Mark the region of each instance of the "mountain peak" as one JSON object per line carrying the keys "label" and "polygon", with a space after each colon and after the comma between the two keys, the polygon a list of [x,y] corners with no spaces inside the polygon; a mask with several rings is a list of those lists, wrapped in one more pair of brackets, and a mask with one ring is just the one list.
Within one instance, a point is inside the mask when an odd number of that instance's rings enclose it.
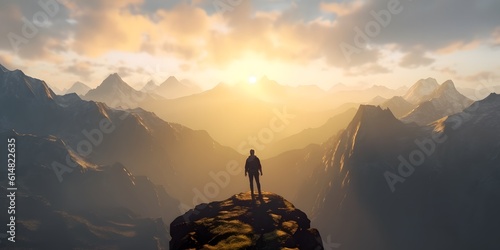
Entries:
{"label": "mountain peak", "polygon": [[145,99],[148,96],[141,96],[142,92],[136,90],[125,82],[118,74],[115,73],[108,76],[97,88],[89,90],[84,97],[85,100],[91,100],[105,103],[112,107],[120,107],[133,108],[137,106],[139,102],[144,100],[136,97],[140,96]]}
{"label": "mountain peak", "polygon": [[108,77],[108,78],[118,80],[122,80],[122,79],[119,75],[119,74],[115,72],[115,73],[110,74]]}
{"label": "mountain peak", "polygon": [[486,98],[479,102],[487,102],[496,101],[500,102],[500,94],[494,93],[495,92],[491,93],[486,97]]}
{"label": "mountain peak", "polygon": [[438,84],[436,79],[431,77],[429,77],[425,79],[421,79],[416,82],[415,85],[420,86],[435,86],[433,87],[440,85]]}
{"label": "mountain peak", "polygon": [[8,72],[11,71],[6,68],[1,64],[0,65],[0,71],[3,72]]}
{"label": "mountain peak", "polygon": [[132,88],[125,82],[123,80],[117,73],[112,73],[114,74],[110,74],[101,84],[98,88],[102,86],[103,87],[110,87],[115,86]]}
{"label": "mountain peak", "polygon": [[416,82],[416,83],[412,85],[405,95],[403,96],[405,100],[409,101],[408,102],[416,104],[423,101],[423,99],[434,92],[439,86],[438,82],[433,78],[430,77],[426,79],[421,79]]}
{"label": "mountain peak", "polygon": [[379,106],[367,105],[360,105],[360,106],[355,116],[346,129],[346,133],[356,138],[352,141],[356,142],[362,138],[372,137],[377,138],[383,134],[393,133],[400,130],[404,127],[404,124],[394,116],[394,114],[388,109],[383,109]]}
{"label": "mountain peak", "polygon": [[174,220],[169,227],[172,238],[169,249],[199,249],[203,248],[226,249],[281,249],[285,248],[302,249],[323,249],[322,241],[319,233],[316,229],[310,228],[310,221],[305,213],[297,209],[281,196],[264,191],[262,200],[252,201],[249,191],[235,195],[226,200],[207,204],[201,204]]}
{"label": "mountain peak", "polygon": [[369,105],[360,105],[360,106],[357,113],[356,114],[354,119],[358,118],[361,121],[363,121],[381,118],[397,120],[389,109],[383,109],[379,106]]}
{"label": "mountain peak", "polygon": [[455,90],[456,92],[456,88],[454,82],[452,80],[448,80],[441,84],[441,86],[437,89],[442,89]]}
{"label": "mountain peak", "polygon": [[[486,125],[491,128],[499,127],[500,112],[499,114],[498,110],[500,110],[500,94],[491,93],[486,98],[475,102],[471,105],[466,108],[461,112],[457,112],[438,121],[434,125],[434,129],[437,131],[444,131],[449,128],[455,130],[457,124],[461,124],[461,125],[470,121],[474,122],[471,124],[481,124]],[[485,133],[482,130],[481,133]]]}
{"label": "mountain peak", "polygon": [[464,112],[474,113],[475,112],[483,112],[483,110],[490,110],[488,109],[494,110],[498,110],[500,107],[500,94],[494,93],[490,93],[487,97],[482,100],[477,101],[472,105],[464,110]]}
{"label": "mountain peak", "polygon": [[468,101],[468,98],[464,96],[456,89],[455,85],[452,80],[447,80],[438,87],[430,96],[432,98],[441,98],[445,96],[450,97],[454,99],[467,99]]}
{"label": "mountain peak", "polygon": [[443,83],[430,94],[426,96],[426,100],[420,103],[418,107],[401,119],[406,122],[415,122],[420,125],[428,124],[449,115],[461,112],[470,105],[473,101],[461,94],[455,87],[453,81],[449,80]]}
{"label": "mountain peak", "polygon": [[187,96],[195,94],[202,92],[201,91],[198,86],[192,85],[188,81],[184,80],[180,81],[174,76],[170,76],[161,84],[154,90],[155,93],[167,99],[173,99]]}
{"label": "mountain peak", "polygon": [[176,85],[180,83],[178,79],[174,76],[170,76],[160,85]]}
{"label": "mountain peak", "polygon": [[41,80],[27,76],[24,72],[18,69],[12,71],[8,70],[2,66],[2,72],[5,74],[0,74],[0,100],[2,96],[10,96],[16,98],[30,98],[25,100],[31,100],[32,97],[35,97],[36,99],[48,101],[48,100],[53,101],[55,95],[45,82]]}
{"label": "mountain peak", "polygon": [[141,91],[146,92],[150,92],[154,90],[159,86],[157,85],[156,84],[154,80],[152,80],[148,81],[142,88]]}
{"label": "mountain peak", "polygon": [[146,85],[156,85],[155,81],[153,80],[151,80],[147,82]]}
{"label": "mountain peak", "polygon": [[91,88],[89,87],[85,84],[81,82],[77,81],[66,91],[67,94],[71,93],[75,93],[78,95],[85,95]]}

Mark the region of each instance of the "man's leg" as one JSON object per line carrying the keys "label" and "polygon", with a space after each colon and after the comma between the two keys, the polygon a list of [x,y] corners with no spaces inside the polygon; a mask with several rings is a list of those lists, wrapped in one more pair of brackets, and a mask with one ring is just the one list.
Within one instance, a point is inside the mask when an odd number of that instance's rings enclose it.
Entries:
{"label": "man's leg", "polygon": [[255,176],[255,180],[257,185],[259,196],[262,197],[261,188],[260,182],[259,173],[256,173]]}
{"label": "man's leg", "polygon": [[252,173],[249,172],[248,174],[249,178],[250,185],[251,195],[253,199],[254,192],[253,181],[253,177],[254,177]]}

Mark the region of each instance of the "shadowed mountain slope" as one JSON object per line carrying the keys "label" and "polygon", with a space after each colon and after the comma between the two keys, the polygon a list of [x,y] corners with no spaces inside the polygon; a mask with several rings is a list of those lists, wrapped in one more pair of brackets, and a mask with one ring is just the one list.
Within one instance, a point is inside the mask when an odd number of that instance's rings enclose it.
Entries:
{"label": "shadowed mountain slope", "polygon": [[[179,202],[167,195],[163,187],[153,184],[148,178],[135,176],[120,164],[105,166],[96,165],[86,161],[67,148],[64,142],[52,136],[43,138],[38,136],[18,134],[12,131],[0,133],[0,138],[15,138],[17,147],[16,151],[20,157],[16,167],[16,209],[16,228],[17,234],[15,246],[21,249],[68,249],[81,248],[94,249],[98,248],[123,249],[127,248],[154,249],[166,249],[168,240],[168,231],[163,221],[170,221],[179,214],[177,207]],[[70,170],[53,165],[54,161],[72,163]],[[6,187],[10,187],[6,178],[0,181],[2,192],[7,193]],[[58,179],[54,171],[68,171],[63,180]],[[4,207],[8,207],[9,201],[5,195],[0,198],[0,204]],[[2,144],[0,150],[7,152],[6,144]],[[1,216],[0,221],[6,224],[7,217]],[[0,170],[2,175],[6,175],[6,168]]]}

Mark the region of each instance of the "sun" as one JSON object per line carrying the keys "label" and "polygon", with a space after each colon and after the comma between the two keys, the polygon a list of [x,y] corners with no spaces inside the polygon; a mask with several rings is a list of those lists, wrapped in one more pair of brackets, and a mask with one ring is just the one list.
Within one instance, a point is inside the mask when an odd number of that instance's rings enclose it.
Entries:
{"label": "sun", "polygon": [[257,82],[257,78],[254,76],[250,76],[248,79],[248,83],[253,85],[254,84]]}

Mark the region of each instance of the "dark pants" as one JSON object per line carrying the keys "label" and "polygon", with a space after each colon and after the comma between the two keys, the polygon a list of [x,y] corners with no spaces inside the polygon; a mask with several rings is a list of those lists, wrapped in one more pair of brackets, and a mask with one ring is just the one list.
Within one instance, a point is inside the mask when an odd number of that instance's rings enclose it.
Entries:
{"label": "dark pants", "polygon": [[253,181],[254,177],[257,185],[259,196],[261,196],[261,187],[259,177],[259,173],[257,172],[254,173],[250,172],[248,173],[250,184],[251,195],[253,196],[254,192]]}

